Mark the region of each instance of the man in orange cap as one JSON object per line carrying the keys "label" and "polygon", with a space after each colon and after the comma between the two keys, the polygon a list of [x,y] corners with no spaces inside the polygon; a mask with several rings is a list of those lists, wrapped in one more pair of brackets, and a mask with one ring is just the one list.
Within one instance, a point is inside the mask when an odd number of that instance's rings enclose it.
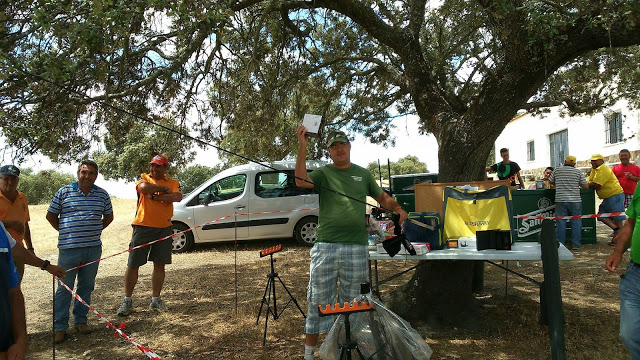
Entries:
{"label": "man in orange cap", "polygon": [[[138,200],[136,216],[132,224],[133,231],[130,248],[169,236],[173,233],[171,219],[173,215],[173,202],[178,202],[182,200],[181,189],[178,181],[167,176],[168,160],[164,155],[155,155],[150,162],[149,173],[141,174],[137,182],[136,189],[138,193]],[[128,315],[133,311],[132,296],[138,277],[139,267],[151,260],[154,265],[152,276],[152,297],[149,308],[155,311],[165,311],[166,307],[160,297],[165,277],[165,265],[171,263],[172,240],[169,238],[162,241],[129,252],[128,264],[125,274],[125,296],[116,314],[122,316]]]}
{"label": "man in orange cap", "polygon": [[[624,195],[623,190],[615,175],[609,167],[604,164],[604,157],[600,154],[594,154],[591,158],[592,169],[588,179],[589,187],[595,189],[602,202],[599,207],[598,213],[609,213],[620,212],[624,213]],[[626,216],[622,215],[611,217],[600,217],[597,219],[610,227],[614,232],[613,234],[614,238],[608,245],[615,245],[615,238],[621,230]]]}

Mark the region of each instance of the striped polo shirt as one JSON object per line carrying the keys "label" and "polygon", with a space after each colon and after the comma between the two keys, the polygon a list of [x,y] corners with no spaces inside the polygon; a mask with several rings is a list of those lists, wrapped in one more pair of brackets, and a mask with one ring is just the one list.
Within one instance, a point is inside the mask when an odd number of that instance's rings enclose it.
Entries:
{"label": "striped polo shirt", "polygon": [[55,215],[59,215],[59,229],[58,248],[64,249],[88,247],[101,245],[101,233],[103,229],[102,217],[113,214],[112,204],[108,193],[103,189],[94,185],[90,192],[86,195],[79,189],[77,181],[75,183],[62,187],[55,195],[47,211]]}
{"label": "striped polo shirt", "polygon": [[548,180],[554,182],[556,187],[555,202],[568,202],[572,203],[577,202],[581,202],[580,189],[580,184],[588,184],[582,171],[572,166],[565,165],[555,169]]}

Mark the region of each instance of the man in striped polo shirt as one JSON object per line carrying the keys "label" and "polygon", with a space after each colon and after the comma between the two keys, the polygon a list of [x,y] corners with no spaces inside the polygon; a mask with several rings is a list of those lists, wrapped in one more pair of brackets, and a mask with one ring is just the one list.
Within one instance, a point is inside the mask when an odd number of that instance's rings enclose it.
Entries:
{"label": "man in striped polo shirt", "polygon": [[[62,187],[55,195],[47,211],[46,218],[55,229],[59,231],[58,243],[59,253],[58,264],[67,270],[100,259],[102,250],[101,237],[102,230],[108,226],[114,219],[112,206],[109,195],[105,190],[94,185],[98,172],[98,165],[90,160],[83,160],[80,165],[77,174],[78,182]],[[66,285],[73,289],[77,275],[77,286],[76,293],[89,304],[91,303],[91,294],[94,288],[98,266],[97,262],[68,272],[62,280]],[[54,322],[55,334],[55,342],[60,343],[64,341],[68,326],[71,295],[64,287],[58,286],[55,296]],[[75,329],[83,335],[91,332],[87,325],[87,314],[89,309],[76,299],[73,309]]]}
{"label": "man in striped polo shirt", "polygon": [[[555,169],[548,179],[550,183],[555,184],[556,192],[555,198],[556,216],[582,215],[582,202],[580,194],[580,187],[587,189],[589,186],[584,175],[580,170],[575,168],[576,157],[567,155],[564,165]],[[571,239],[572,249],[582,248],[581,237],[582,219],[571,219]],[[567,220],[556,220],[556,235],[559,242],[565,245],[566,237],[566,224]]]}

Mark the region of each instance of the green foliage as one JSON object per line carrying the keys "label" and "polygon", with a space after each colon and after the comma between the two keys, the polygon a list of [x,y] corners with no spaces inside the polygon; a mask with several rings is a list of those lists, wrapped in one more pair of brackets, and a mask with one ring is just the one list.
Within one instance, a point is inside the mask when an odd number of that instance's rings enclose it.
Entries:
{"label": "green foliage", "polygon": [[488,167],[494,164],[495,162],[495,147],[492,147],[486,162],[485,167]]}
{"label": "green foliage", "polygon": [[[424,173],[428,172],[426,164],[422,162],[415,156],[408,155],[395,162],[390,162],[391,170],[391,175],[398,175],[409,174]],[[380,173],[377,162],[372,162],[367,165],[367,169],[373,174],[375,179],[379,179]],[[382,179],[388,179],[388,166],[385,162],[384,166],[381,162],[380,167],[382,171]]]}
{"label": "green foliage", "polygon": [[[491,1],[445,0],[434,6],[423,1],[379,1],[329,0],[318,2],[277,0],[172,2],[163,0],[140,1],[26,0],[3,2],[0,33],[0,126],[9,146],[15,147],[17,159],[39,151],[55,161],[72,162],[97,146],[105,177],[131,179],[146,168],[146,158],[159,151],[169,155],[175,170],[190,162],[190,150],[195,143],[140,120],[148,118],[257,160],[275,160],[295,156],[297,146],[294,131],[305,112],[324,115],[326,131],[336,128],[364,134],[372,143],[394,144],[393,114],[418,114],[422,133],[432,132],[438,141],[441,181],[480,179],[484,163],[496,137],[519,110],[542,112],[550,106],[564,105],[569,113],[592,113],[624,97],[638,106],[640,86],[640,8],[638,0],[622,1]],[[322,140],[314,143],[309,157],[322,156]],[[220,157],[228,163],[246,162],[224,152]]]}
{"label": "green foliage", "polygon": [[[105,150],[101,151],[94,151],[92,155],[105,179],[125,179],[129,181],[135,180],[141,173],[148,172],[150,159],[157,154],[161,154],[167,157],[170,165],[168,169],[169,175],[175,175],[184,165],[192,160],[195,152],[183,150],[189,147],[190,142],[186,139],[177,135],[171,131],[160,128],[154,128],[150,129],[148,125],[141,123],[135,123],[121,135],[118,130],[113,131],[113,135],[108,135],[103,139]],[[179,127],[168,119],[159,119],[157,122],[168,128],[181,132],[185,130]]]}
{"label": "green foliage", "polygon": [[64,186],[77,181],[76,176],[69,174],[60,173],[54,170],[45,170],[34,173],[29,167],[21,171],[18,189],[26,195],[29,203],[34,205],[39,204],[49,204],[58,190]]}
{"label": "green foliage", "polygon": [[183,194],[186,194],[192,191],[204,182],[222,170],[221,165],[218,165],[214,168],[202,165],[193,165],[184,169],[177,174],[176,177],[179,181],[181,185]]}

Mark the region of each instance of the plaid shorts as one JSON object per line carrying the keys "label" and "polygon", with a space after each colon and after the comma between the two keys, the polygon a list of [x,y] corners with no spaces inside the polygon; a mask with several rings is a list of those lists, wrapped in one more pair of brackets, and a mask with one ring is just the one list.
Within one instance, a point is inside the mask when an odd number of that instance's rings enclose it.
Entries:
{"label": "plaid shorts", "polygon": [[631,201],[633,197],[634,194],[626,194],[625,192],[624,196],[625,194],[624,204],[624,208],[627,209],[631,203]]}
{"label": "plaid shorts", "polygon": [[368,245],[342,244],[317,242],[310,251],[311,258],[309,275],[310,277],[307,295],[307,299],[309,304],[305,326],[305,334],[316,334],[328,332],[333,324],[334,316],[319,317],[318,305],[336,304],[336,298],[338,303],[350,302],[359,295],[361,282],[368,282]]}

